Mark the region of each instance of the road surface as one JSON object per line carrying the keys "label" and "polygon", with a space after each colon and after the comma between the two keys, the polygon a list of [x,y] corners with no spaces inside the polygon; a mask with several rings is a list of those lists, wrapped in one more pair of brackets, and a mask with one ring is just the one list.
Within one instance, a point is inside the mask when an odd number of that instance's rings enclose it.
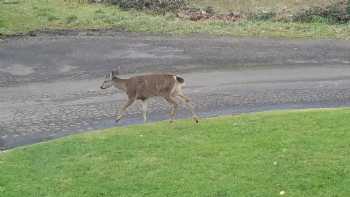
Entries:
{"label": "road surface", "polygon": [[[99,88],[106,73],[120,66],[122,77],[144,73],[159,72],[176,73],[185,78],[187,85],[183,91],[193,100],[197,113],[203,117],[280,109],[301,108],[350,106],[350,42],[338,40],[281,40],[246,38],[213,37],[202,35],[184,36],[180,37],[116,32],[66,32],[62,35],[42,33],[35,37],[10,38],[0,41],[0,150],[38,142],[80,132],[123,125],[143,123],[138,104],[131,107],[126,118],[117,125],[114,121],[116,112],[126,101],[125,94],[115,89],[101,90]],[[162,99],[151,99],[150,104],[150,121],[168,120],[170,107]],[[183,108],[179,108],[178,118],[189,118],[191,114]]]}

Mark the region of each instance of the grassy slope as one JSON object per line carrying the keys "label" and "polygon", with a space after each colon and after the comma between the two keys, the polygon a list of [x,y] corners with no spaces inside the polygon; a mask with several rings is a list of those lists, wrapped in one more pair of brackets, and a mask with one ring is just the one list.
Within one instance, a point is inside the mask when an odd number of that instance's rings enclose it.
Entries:
{"label": "grassy slope", "polygon": [[[59,0],[7,0],[5,1],[0,1],[0,34],[11,35],[11,34],[27,32],[32,30],[45,29],[75,29],[98,28],[118,28],[130,31],[178,34],[199,33],[207,33],[217,35],[244,36],[276,37],[293,38],[327,38],[350,39],[350,24],[346,25],[329,25],[321,23],[303,24],[299,23],[261,22],[242,21],[238,23],[230,23],[219,21],[194,22],[181,20],[171,15],[165,16],[154,16],[143,13],[133,11],[127,12],[111,6],[70,3]],[[6,2],[19,2],[17,3],[4,3]]]}
{"label": "grassy slope", "polygon": [[314,196],[320,197],[341,196],[350,196],[350,124],[350,109],[339,109],[337,110],[316,110],[308,111],[263,113],[203,120],[198,126],[187,120],[170,125],[166,122],[123,128],[110,129],[106,131],[73,136],[62,139],[18,149],[0,154],[0,196],[12,197],[49,196],[89,196],[93,197],[102,196],[210,196],[279,196],[280,191],[286,191],[285,196],[305,197]]}

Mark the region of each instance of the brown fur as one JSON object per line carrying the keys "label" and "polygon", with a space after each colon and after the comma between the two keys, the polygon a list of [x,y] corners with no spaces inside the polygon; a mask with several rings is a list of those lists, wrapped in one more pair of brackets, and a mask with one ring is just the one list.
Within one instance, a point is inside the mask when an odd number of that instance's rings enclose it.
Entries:
{"label": "brown fur", "polygon": [[126,90],[127,96],[128,94],[129,99],[136,99],[145,100],[151,97],[159,96],[162,97],[170,97],[171,92],[175,87],[181,85],[175,80],[174,75],[163,75],[159,74],[157,75],[153,74],[155,75],[147,75],[131,77],[125,81]]}
{"label": "brown fur", "polygon": [[120,114],[116,120],[119,121],[129,106],[135,102],[133,101],[139,100],[143,101],[144,116],[144,120],[147,121],[146,109],[147,111],[147,105],[146,100],[152,97],[161,97],[165,99],[173,107],[171,113],[172,121],[175,118],[177,105],[176,98],[180,99],[190,109],[193,115],[194,121],[199,122],[195,113],[194,113],[192,105],[190,103],[190,99],[185,96],[182,91],[182,87],[184,84],[184,79],[175,75],[167,74],[152,74],[146,75],[136,76],[126,79],[122,79],[118,77],[112,73],[112,77],[113,85],[119,89],[125,92],[128,96],[128,102],[123,108]]}

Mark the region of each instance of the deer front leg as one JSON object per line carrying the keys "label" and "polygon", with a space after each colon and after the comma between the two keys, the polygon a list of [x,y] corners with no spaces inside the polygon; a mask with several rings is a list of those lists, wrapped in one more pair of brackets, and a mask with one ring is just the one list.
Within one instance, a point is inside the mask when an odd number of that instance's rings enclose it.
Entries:
{"label": "deer front leg", "polygon": [[170,111],[171,119],[170,121],[171,123],[175,121],[176,114],[177,104],[176,100],[175,99],[171,97],[166,97],[168,98],[165,98],[169,104],[173,105],[172,106],[171,113]]}
{"label": "deer front leg", "polygon": [[182,94],[179,94],[177,95],[180,100],[184,103],[187,108],[191,111],[193,120],[197,123],[199,123],[198,117],[194,111],[194,109],[191,103],[190,99]]}
{"label": "deer front leg", "polygon": [[146,101],[142,101],[142,105],[143,115],[144,121],[146,124],[147,120],[147,115],[148,103]]}
{"label": "deer front leg", "polygon": [[123,117],[126,112],[127,108],[131,105],[132,105],[135,100],[133,99],[129,99],[128,101],[124,106],[120,112],[117,116],[116,118],[116,122],[119,122]]}

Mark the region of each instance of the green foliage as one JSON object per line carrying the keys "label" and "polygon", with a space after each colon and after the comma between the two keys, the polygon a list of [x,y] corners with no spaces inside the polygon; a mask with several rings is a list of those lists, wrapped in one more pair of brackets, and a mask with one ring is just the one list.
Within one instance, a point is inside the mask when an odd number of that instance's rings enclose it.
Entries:
{"label": "green foliage", "polygon": [[273,112],[206,119],[196,125],[190,120],[178,121],[173,124],[166,122],[121,128],[121,127],[85,134],[72,136],[57,140],[16,149],[8,152],[0,153],[0,196],[13,197],[34,197],[38,196],[67,197],[83,196],[87,197],[108,196],[159,197],[170,196],[174,197],[211,196],[255,196],[264,197],[279,196],[282,190],[287,197],[315,196],[319,197],[342,196],[350,196],[350,131],[350,109],[339,109],[335,110],[316,110]]}
{"label": "green foliage", "polygon": [[113,4],[118,6],[123,9],[133,9],[142,10],[146,9],[158,13],[173,12],[185,7],[187,4],[187,0],[102,0],[102,2],[105,2]]}
{"label": "green foliage", "polygon": [[272,21],[291,22],[323,23],[334,24],[341,24],[348,23],[350,19],[350,0],[310,0],[306,1],[284,0],[269,0],[259,1],[255,0],[251,1],[241,0],[218,0],[214,1],[210,0],[192,0],[191,5],[203,8],[207,6],[212,6],[217,10],[225,13],[232,12],[240,13],[243,17],[249,20],[265,21],[268,20]]}
{"label": "green foliage", "polygon": [[304,10],[300,11],[296,14],[293,17],[293,21],[302,22],[308,22],[321,21],[319,20],[325,21],[329,23],[346,23],[350,21],[350,1],[342,0],[343,1],[338,1],[327,6],[323,7],[318,6],[309,8],[309,9]]}
{"label": "green foliage", "polygon": [[271,20],[277,16],[277,13],[272,10],[266,10],[268,9],[264,10],[260,9],[254,12],[248,13],[248,19],[251,20],[263,20],[261,21],[267,20]]}
{"label": "green foliage", "polygon": [[69,15],[71,16],[67,16],[65,21],[66,21],[67,24],[70,24],[76,22],[78,19],[79,18],[75,15]]}

